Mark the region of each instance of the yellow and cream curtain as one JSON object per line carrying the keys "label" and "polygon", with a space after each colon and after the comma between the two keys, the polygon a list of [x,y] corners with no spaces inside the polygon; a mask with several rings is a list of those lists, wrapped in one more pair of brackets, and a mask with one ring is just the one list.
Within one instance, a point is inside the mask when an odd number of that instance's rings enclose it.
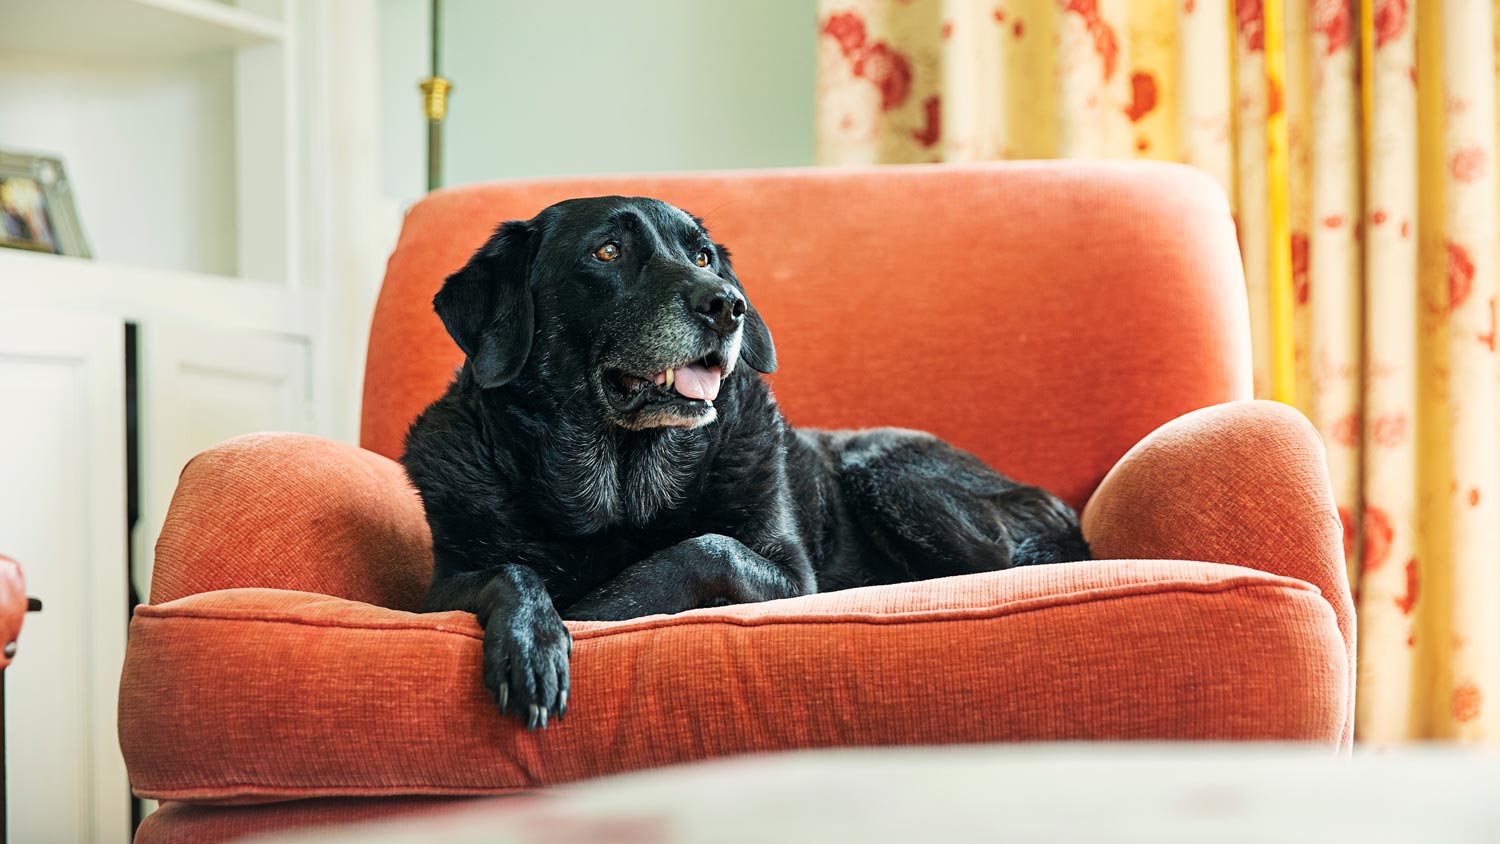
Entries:
{"label": "yellow and cream curtain", "polygon": [[1326,438],[1361,624],[1357,736],[1375,743],[1429,737],[1500,743],[1500,361],[1497,357],[1497,75],[1497,0],[819,0],[817,139],[819,163],[836,164],[1068,157],[1141,157],[1183,161],[1209,171],[1227,189],[1238,225],[1251,301],[1257,392],[1297,404]]}

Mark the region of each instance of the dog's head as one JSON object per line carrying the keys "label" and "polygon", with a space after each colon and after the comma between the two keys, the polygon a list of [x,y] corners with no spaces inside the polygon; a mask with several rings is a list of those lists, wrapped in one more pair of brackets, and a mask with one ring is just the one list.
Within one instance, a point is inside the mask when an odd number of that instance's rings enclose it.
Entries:
{"label": "dog's head", "polygon": [[712,241],[699,219],[657,199],[612,197],[569,200],[547,208],[530,221],[505,222],[463,268],[449,277],[433,301],[437,314],[467,358],[477,384],[486,390],[524,379],[529,389],[547,391],[556,401],[593,400],[608,422],[630,429],[703,426],[716,419],[715,401],[722,381],[742,365],[767,374],[776,368],[776,357],[770,333],[733,272],[727,250]]}

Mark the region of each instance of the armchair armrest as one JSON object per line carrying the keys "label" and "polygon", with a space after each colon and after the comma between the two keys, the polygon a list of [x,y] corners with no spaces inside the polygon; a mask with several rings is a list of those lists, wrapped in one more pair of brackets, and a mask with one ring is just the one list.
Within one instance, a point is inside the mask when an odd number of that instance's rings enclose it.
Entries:
{"label": "armchair armrest", "polygon": [[1322,442],[1309,420],[1287,405],[1266,401],[1237,401],[1190,412],[1158,428],[1125,454],[1106,476],[1086,506],[1082,520],[1085,535],[1097,559],[1186,559],[1237,565],[1295,578],[1316,586],[1333,609],[1348,652],[1350,685],[1344,744],[1352,737],[1355,651],[1355,617],[1344,558],[1343,532],[1333,495]]}
{"label": "armchair armrest", "polygon": [[157,542],[150,603],[159,604],[197,593],[241,587],[261,587],[317,593],[398,609],[418,609],[432,573],[430,535],[420,500],[399,464],[380,455],[339,442],[298,434],[258,434],[231,439],[195,457],[184,469]]}

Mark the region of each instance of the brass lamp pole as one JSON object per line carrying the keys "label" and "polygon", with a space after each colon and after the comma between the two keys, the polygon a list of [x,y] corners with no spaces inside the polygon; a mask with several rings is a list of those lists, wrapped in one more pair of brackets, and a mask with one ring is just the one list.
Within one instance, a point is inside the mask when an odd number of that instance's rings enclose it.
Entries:
{"label": "brass lamp pole", "polygon": [[442,184],[442,125],[446,116],[448,95],[452,88],[451,81],[441,76],[440,68],[441,16],[440,10],[441,0],[431,0],[431,36],[430,53],[431,75],[419,84],[423,99],[424,112],[428,125],[427,164],[428,191],[436,190]]}

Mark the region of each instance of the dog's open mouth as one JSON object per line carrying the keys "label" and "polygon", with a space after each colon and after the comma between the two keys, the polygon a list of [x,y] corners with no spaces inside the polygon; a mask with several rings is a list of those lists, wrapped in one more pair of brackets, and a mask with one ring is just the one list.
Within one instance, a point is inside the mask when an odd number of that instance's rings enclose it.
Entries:
{"label": "dog's open mouth", "polygon": [[606,370],[604,379],[612,402],[620,412],[632,412],[655,404],[672,404],[698,409],[707,408],[717,398],[722,380],[722,357],[715,351],[702,358],[651,374],[633,374],[617,369]]}

